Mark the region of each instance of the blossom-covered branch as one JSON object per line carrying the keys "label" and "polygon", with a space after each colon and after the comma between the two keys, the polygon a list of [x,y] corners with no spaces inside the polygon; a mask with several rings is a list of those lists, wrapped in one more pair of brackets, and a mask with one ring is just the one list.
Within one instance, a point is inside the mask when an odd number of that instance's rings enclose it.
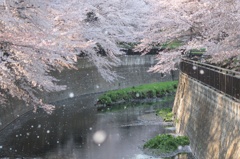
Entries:
{"label": "blossom-covered branch", "polygon": [[148,15],[152,18],[148,21],[149,26],[145,29],[144,33],[146,36],[142,40],[140,45],[135,49],[140,50],[148,50],[153,46],[150,44],[162,44],[176,39],[184,42],[182,46],[177,49],[169,50],[168,49],[168,54],[160,52],[157,56],[158,61],[157,65],[151,68],[150,70],[156,72],[165,72],[170,70],[169,65],[174,69],[174,61],[177,62],[181,55],[181,50],[201,49],[206,48],[206,54],[211,55],[210,61],[216,63],[227,59],[231,57],[240,55],[239,48],[239,35],[240,17],[239,15],[240,5],[238,0],[225,0],[221,1],[215,0],[210,1],[208,0],[166,0],[156,1],[152,0],[155,4],[154,16]]}
{"label": "blossom-covered branch", "polygon": [[[123,54],[116,44],[122,41],[131,42],[135,40],[138,35],[133,33],[140,30],[144,21],[141,17],[148,12],[149,8],[143,0],[136,5],[134,0],[105,1],[65,0],[0,0],[0,64],[1,68],[0,73],[1,76],[0,87],[1,92],[0,97],[1,102],[6,102],[6,95],[10,95],[18,98],[29,104],[35,105],[35,109],[40,106],[49,112],[53,109],[37,97],[37,91],[59,91],[65,89],[65,86],[60,86],[56,84],[58,80],[48,74],[52,70],[61,70],[65,68],[75,68],[74,64],[83,53],[89,61],[94,63],[103,77],[108,81],[112,81],[117,78],[117,74],[111,69],[120,62],[116,55]],[[100,50],[104,50],[104,55],[99,54]],[[132,14],[137,11],[140,14]],[[135,21],[131,21],[134,17]]]}

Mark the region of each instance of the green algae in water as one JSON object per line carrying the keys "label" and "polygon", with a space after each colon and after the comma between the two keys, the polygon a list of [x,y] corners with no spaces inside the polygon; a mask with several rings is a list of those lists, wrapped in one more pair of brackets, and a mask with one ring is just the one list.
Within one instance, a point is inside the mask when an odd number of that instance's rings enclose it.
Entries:
{"label": "green algae in water", "polygon": [[173,117],[172,108],[163,108],[161,109],[156,111],[156,114],[160,116],[161,118],[162,116],[162,119],[166,122],[172,122],[173,121]]}

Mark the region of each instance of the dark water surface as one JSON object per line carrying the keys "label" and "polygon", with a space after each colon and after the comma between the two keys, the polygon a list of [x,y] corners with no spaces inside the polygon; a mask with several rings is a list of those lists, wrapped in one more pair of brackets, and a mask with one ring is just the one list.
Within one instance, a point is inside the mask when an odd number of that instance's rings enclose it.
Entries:
{"label": "dark water surface", "polygon": [[[34,158],[38,159],[42,158],[51,159],[149,159],[154,157],[144,155],[141,148],[145,141],[154,136],[160,133],[165,133],[164,126],[151,124],[147,125],[141,124],[137,117],[164,106],[171,105],[173,101],[138,107],[125,107],[125,109],[99,113],[94,105],[97,99],[97,95],[88,95],[83,97],[74,98],[56,103],[57,107],[53,114],[49,115],[40,110],[36,113],[29,112],[16,120],[0,132],[0,158]],[[127,125],[135,125],[136,126],[129,126]]]}

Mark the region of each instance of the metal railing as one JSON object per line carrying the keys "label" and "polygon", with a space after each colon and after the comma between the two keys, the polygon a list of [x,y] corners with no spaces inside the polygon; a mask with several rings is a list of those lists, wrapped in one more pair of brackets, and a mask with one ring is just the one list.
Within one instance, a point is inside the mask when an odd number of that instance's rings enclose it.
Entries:
{"label": "metal railing", "polygon": [[202,63],[197,61],[193,61],[185,58],[182,58],[180,65],[180,71],[184,73],[197,80],[221,92],[226,94],[226,95],[234,98],[238,100],[239,102],[240,98],[240,72],[233,71],[210,65]]}

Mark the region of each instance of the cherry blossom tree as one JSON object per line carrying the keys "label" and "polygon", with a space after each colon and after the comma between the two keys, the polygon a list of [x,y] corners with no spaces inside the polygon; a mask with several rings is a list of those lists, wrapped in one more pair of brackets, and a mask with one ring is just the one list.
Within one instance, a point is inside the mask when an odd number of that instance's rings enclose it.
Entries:
{"label": "cherry blossom tree", "polygon": [[160,1],[155,1],[155,9],[154,11],[155,17],[150,18],[149,25],[144,34],[148,37],[143,38],[140,45],[138,46],[137,50],[144,50],[147,52],[152,46],[152,44],[161,44],[169,41],[178,39],[183,41],[184,45],[177,49],[160,52],[157,56],[158,63],[150,69],[150,71],[159,72],[168,72],[173,69],[180,58],[182,50],[188,50],[193,49],[206,48],[206,54],[213,56],[209,61],[216,63],[234,56],[240,55],[239,48],[239,24],[240,12],[239,14],[240,4],[238,0],[224,0],[220,1],[216,0],[208,1],[210,0],[162,0]]}
{"label": "cherry blossom tree", "polygon": [[[56,85],[57,79],[49,75],[49,71],[56,70],[60,71],[65,68],[76,68],[74,65],[79,55],[94,63],[103,77],[108,81],[112,81],[117,78],[117,74],[112,70],[112,66],[116,66],[120,61],[116,55],[124,54],[120,50],[117,44],[121,42],[134,42],[137,38],[137,34],[133,33],[139,31],[145,26],[143,17],[151,8],[142,0],[138,1],[137,6],[134,0],[115,0],[109,1],[73,0],[69,1],[63,0],[0,0],[0,64],[1,68],[0,73],[1,77],[0,86],[1,91],[0,96],[0,102],[5,102],[8,95],[24,100],[28,104],[34,105],[35,109],[41,107],[50,113],[54,107],[43,102],[37,95],[39,91],[59,91],[65,89],[65,86]],[[103,49],[104,56],[100,53]]]}
{"label": "cherry blossom tree", "polygon": [[100,0],[98,1],[90,0],[0,0],[0,79],[0,101],[5,103],[8,95],[18,98],[36,107],[43,107],[46,111],[51,112],[53,106],[47,104],[37,96],[38,91],[59,91],[65,89],[65,86],[55,84],[58,80],[48,74],[51,70],[56,70],[60,71],[65,68],[76,69],[75,64],[78,58],[84,58],[94,63],[103,77],[108,81],[112,81],[118,77],[112,68],[120,63],[118,55],[125,54],[120,51],[119,44],[123,43],[133,43],[138,44],[135,48],[135,50],[146,53],[153,47],[158,47],[167,42],[174,40],[182,40],[184,45],[177,49],[161,51],[156,57],[158,63],[149,71],[160,72],[168,72],[174,69],[179,60],[181,50],[188,50],[192,48],[206,48],[208,54],[211,54],[215,61],[219,61],[235,55],[239,55],[239,5],[238,0],[166,0]]}

